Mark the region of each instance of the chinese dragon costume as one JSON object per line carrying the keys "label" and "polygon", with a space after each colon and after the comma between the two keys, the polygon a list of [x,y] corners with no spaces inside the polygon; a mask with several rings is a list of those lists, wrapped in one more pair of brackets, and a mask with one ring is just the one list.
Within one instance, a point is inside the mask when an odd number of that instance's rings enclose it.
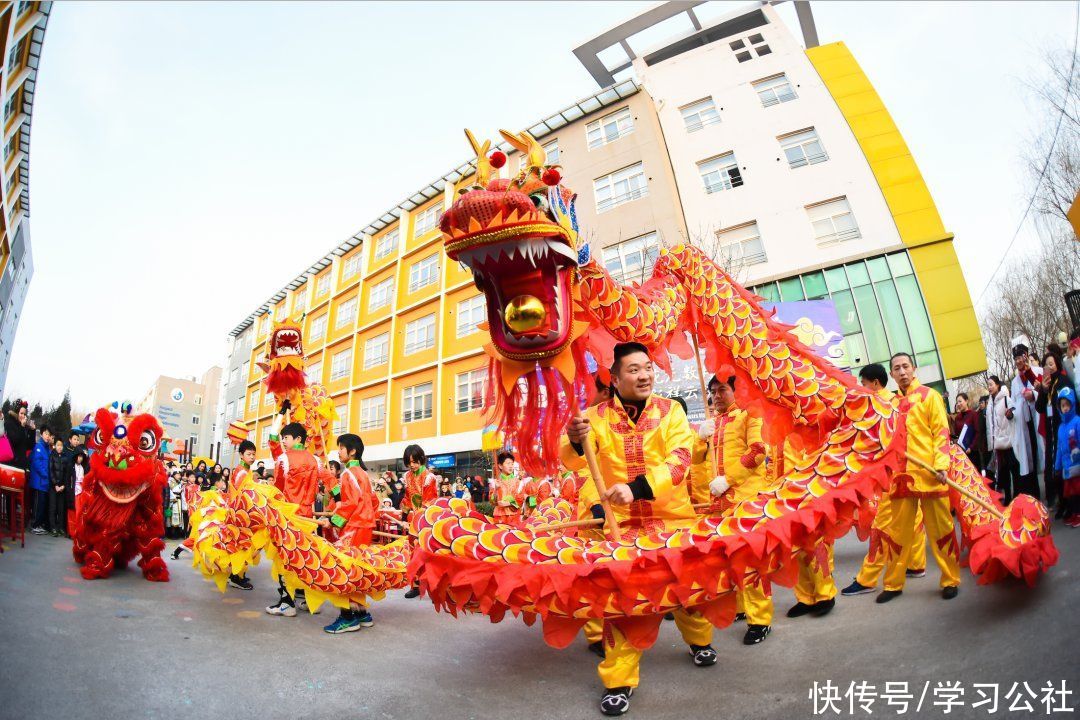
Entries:
{"label": "chinese dragon costume", "polygon": [[276,408],[288,400],[291,411],[291,420],[302,424],[306,428],[309,447],[313,454],[324,459],[331,440],[331,427],[336,415],[333,405],[324,387],[318,383],[308,383],[305,373],[305,362],[303,346],[302,319],[287,319],[273,324],[267,343],[267,353],[264,361],[258,364],[266,374],[264,381],[266,392],[274,394]]}
{"label": "chinese dragon costume", "polygon": [[169,578],[168,568],[162,558],[164,526],[162,493],[167,481],[166,470],[157,456],[164,432],[159,421],[151,414],[130,415],[131,405],[126,403],[110,409],[102,408],[95,413],[96,428],[91,434],[88,445],[91,449],[89,472],[84,480],[76,520],[73,543],[73,555],[85,579],[108,578],[116,567],[123,567],[138,555],[140,568],[147,581],[167,582]]}

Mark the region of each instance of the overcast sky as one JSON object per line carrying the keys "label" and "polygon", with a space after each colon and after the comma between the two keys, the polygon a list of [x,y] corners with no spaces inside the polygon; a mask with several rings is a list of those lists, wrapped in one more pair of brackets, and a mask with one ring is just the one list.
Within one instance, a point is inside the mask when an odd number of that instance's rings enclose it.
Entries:
{"label": "overcast sky", "polygon": [[[524,127],[597,89],[571,51],[579,43],[650,6],[646,3],[258,3],[125,4],[55,3],[47,31],[35,99],[30,169],[31,227],[35,271],[14,348],[6,392],[52,402],[70,386],[75,407],[90,408],[120,398],[138,400],[158,375],[195,376],[224,361],[227,332],[311,262],[426,183],[468,158],[462,127],[490,136],[499,127]],[[1071,48],[1076,8],[1073,2],[959,3],[813,2],[821,43],[845,40],[872,81],[907,139],[955,242],[973,297],[984,287],[1020,218],[1029,188],[1019,156],[1037,121],[1021,80],[1038,75],[1043,48]],[[1035,236],[1025,231],[1012,253],[1031,252]],[[780,13],[794,27],[794,9],[787,3]]]}

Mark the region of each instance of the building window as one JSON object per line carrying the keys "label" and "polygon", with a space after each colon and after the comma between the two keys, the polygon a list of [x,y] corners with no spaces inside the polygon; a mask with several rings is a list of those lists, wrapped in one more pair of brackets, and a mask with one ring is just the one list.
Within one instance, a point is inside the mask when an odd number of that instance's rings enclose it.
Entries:
{"label": "building window", "polygon": [[380,260],[390,255],[397,250],[399,237],[399,228],[393,229],[376,240],[375,245],[375,251],[374,260]]}
{"label": "building window", "polygon": [[363,431],[384,428],[386,409],[385,394],[362,399],[361,403],[360,422],[360,430]]}
{"label": "building window", "polygon": [[356,319],[357,311],[358,299],[354,296],[345,301],[338,307],[335,319],[335,329],[339,329],[353,323]]}
{"label": "building window", "polygon": [[608,271],[617,282],[624,283],[630,281],[644,282],[652,273],[653,266],[658,255],[658,244],[656,232],[648,234],[627,240],[603,249],[603,258],[604,264]]}
{"label": "building window", "polygon": [[307,297],[305,290],[303,288],[298,290],[294,293],[293,310],[294,315],[306,311]]}
{"label": "building window", "polygon": [[806,208],[810,221],[813,227],[815,238],[819,246],[827,246],[862,237],[846,196],[811,205]]}
{"label": "building window", "polygon": [[411,293],[438,281],[439,263],[439,255],[437,253],[415,263],[410,267],[409,276],[409,292]]}
{"label": "building window", "polygon": [[318,361],[310,364],[305,369],[305,375],[306,379],[309,384],[321,384],[322,380],[322,362]]}
{"label": "building window", "polygon": [[236,417],[236,408],[235,401],[228,403],[226,407],[225,419],[231,421]]}
{"label": "building window", "polygon": [[427,233],[433,230],[437,227],[439,218],[442,212],[442,204],[435,204],[419,213],[416,218],[415,224],[414,237],[418,237]]}
{"label": "building window", "polygon": [[740,39],[729,43],[730,47],[735,54],[736,59],[741,63],[751,60],[755,56],[760,57],[771,53],[771,50],[760,33],[750,35],[746,38]]}
{"label": "building window", "polygon": [[264,313],[264,314],[260,316],[258,323],[258,335],[261,336],[267,332],[267,328],[269,319],[269,315]]}
{"label": "building window", "polygon": [[29,0],[20,0],[17,6],[16,13],[16,17],[22,16],[24,14],[32,7],[33,3]]}
{"label": "building window", "polygon": [[756,221],[745,224],[718,231],[717,236],[723,259],[729,260],[747,265],[762,263],[768,260]]}
{"label": "building window", "polygon": [[249,398],[248,407],[248,412],[254,412],[258,407],[258,392],[256,389]]}
{"label": "building window", "polygon": [[325,337],[327,328],[328,318],[328,314],[324,313],[316,317],[311,320],[311,341],[316,341]]}
{"label": "building window", "polygon": [[456,413],[462,413],[482,408],[485,389],[486,370],[479,369],[456,375]]}
{"label": "building window", "polygon": [[734,153],[729,153],[698,163],[698,169],[703,181],[706,193],[714,193],[732,189],[743,185],[743,180]]}
{"label": "building window", "polygon": [[332,381],[347,377],[350,372],[352,361],[352,348],[349,347],[338,352],[332,356],[332,361],[330,379]]}
{"label": "building window", "polygon": [[6,102],[4,108],[4,120],[6,121],[18,112],[21,107],[22,91],[16,91]]}
{"label": "building window", "polygon": [[407,355],[434,347],[435,343],[435,315],[431,314],[412,321],[406,324],[405,337],[405,354]]}
{"label": "building window", "polygon": [[26,37],[24,37],[9,51],[7,72],[12,75],[21,63],[26,45]]}
{"label": "building window", "polygon": [[590,150],[601,147],[632,133],[634,129],[633,119],[629,107],[625,107],[600,119],[586,125],[588,145]]}
{"label": "building window", "polygon": [[786,156],[790,169],[798,168],[806,165],[820,163],[828,160],[828,156],[814,128],[811,128],[779,137],[777,138]]}
{"label": "building window", "polygon": [[316,297],[324,295],[328,293],[330,288],[330,273],[325,273],[316,279],[315,292]]}
{"label": "building window", "polygon": [[349,418],[347,405],[335,406],[336,417],[332,427],[332,432],[334,436],[338,436],[348,432],[348,422]]}
{"label": "building window", "polygon": [[357,275],[359,270],[361,255],[358,251],[345,260],[342,269],[342,278],[343,280],[351,278]]}
{"label": "building window", "polygon": [[763,107],[767,107],[797,99],[797,95],[785,74],[779,74],[751,83],[761,102]]}
{"label": "building window", "polygon": [[370,292],[368,310],[371,312],[390,304],[392,300],[394,279],[390,277],[372,286]]}
{"label": "building window", "polygon": [[680,111],[684,121],[685,127],[688,132],[695,132],[709,125],[719,123],[721,119],[716,109],[714,99],[709,97],[683,107]]}
{"label": "building window", "polygon": [[195,406],[201,406],[202,404],[202,395],[200,394],[196,394],[193,401]]}
{"label": "building window", "polygon": [[433,383],[428,382],[414,386],[403,388],[403,413],[402,422],[407,423],[432,418]]}
{"label": "building window", "polygon": [[559,162],[560,155],[560,151],[557,139],[544,144],[542,147],[546,155],[547,164],[555,164]]}
{"label": "building window", "polygon": [[388,363],[389,339],[389,333],[382,333],[382,334],[369,338],[365,341],[364,348],[364,369],[367,370]]}
{"label": "building window", "polygon": [[486,318],[486,303],[484,295],[478,295],[461,301],[457,305],[457,337],[461,338],[479,331],[477,325]]}
{"label": "building window", "polygon": [[598,214],[604,212],[626,203],[647,196],[648,192],[647,182],[641,162],[631,166],[594,180],[594,190]]}
{"label": "building window", "polygon": [[[230,384],[234,384],[239,382],[240,376],[240,367],[234,367],[230,372]],[[248,376],[244,375],[245,379]]]}
{"label": "building window", "polygon": [[273,406],[274,402],[274,394],[264,391],[263,394],[263,406],[268,407]]}
{"label": "building window", "polygon": [[264,427],[260,435],[260,447],[268,447],[271,427]]}
{"label": "building window", "polygon": [[241,375],[246,381],[250,376],[251,361],[247,360],[242,364],[241,369]]}
{"label": "building window", "polygon": [[197,415],[193,415],[191,421],[192,425],[199,425],[200,423],[200,417]]}

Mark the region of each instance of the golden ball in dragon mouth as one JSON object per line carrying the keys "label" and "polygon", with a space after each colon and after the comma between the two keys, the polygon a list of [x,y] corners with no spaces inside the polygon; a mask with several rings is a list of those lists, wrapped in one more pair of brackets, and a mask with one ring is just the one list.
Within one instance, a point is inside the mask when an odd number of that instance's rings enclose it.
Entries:
{"label": "golden ball in dragon mouth", "polygon": [[520,295],[512,300],[507,306],[504,313],[504,317],[507,327],[516,333],[523,333],[536,329],[542,325],[546,318],[546,310],[542,302],[536,297],[529,295]]}

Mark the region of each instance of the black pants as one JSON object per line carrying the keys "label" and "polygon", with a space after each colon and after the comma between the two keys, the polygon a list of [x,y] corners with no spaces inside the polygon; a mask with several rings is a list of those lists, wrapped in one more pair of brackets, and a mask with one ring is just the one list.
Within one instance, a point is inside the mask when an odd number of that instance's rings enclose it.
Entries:
{"label": "black pants", "polygon": [[[295,607],[296,603],[294,598],[290,596],[287,590],[283,579],[279,577],[279,588],[280,602]],[[296,598],[303,598],[306,600],[303,588],[298,588],[296,591]]]}
{"label": "black pants", "polygon": [[1044,483],[1046,491],[1046,504],[1049,509],[1057,499],[1063,506],[1063,483],[1060,477],[1053,469],[1057,442],[1057,423],[1047,421],[1048,432],[1047,436],[1044,440],[1045,449],[1044,458]]}
{"label": "black pants", "polygon": [[62,489],[58,492],[54,486],[50,486],[48,492],[48,505],[46,527],[50,532],[67,532],[66,525],[66,491]]}
{"label": "black pants", "polygon": [[998,492],[1002,493],[1002,504],[1008,505],[1014,496],[1013,480],[1017,475],[1020,466],[1011,448],[994,450],[996,460],[997,470],[995,480],[995,486]]}

